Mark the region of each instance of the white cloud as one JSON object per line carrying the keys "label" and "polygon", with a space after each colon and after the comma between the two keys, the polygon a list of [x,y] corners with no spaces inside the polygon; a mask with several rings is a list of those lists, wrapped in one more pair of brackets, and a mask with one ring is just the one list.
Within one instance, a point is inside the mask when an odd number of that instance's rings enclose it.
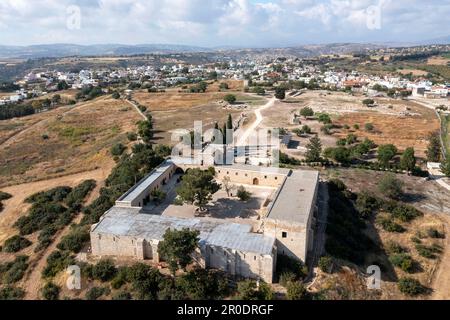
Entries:
{"label": "white cloud", "polygon": [[[29,0],[0,0],[0,44],[19,44],[61,42],[94,43],[150,43],[154,42],[183,43],[202,45],[275,45],[343,41],[407,41],[431,38],[443,35],[450,30],[450,1],[392,0],[195,0],[47,0],[40,1]],[[70,30],[66,28],[66,8],[70,5],[77,5],[81,7],[82,21],[81,30]],[[383,4],[381,11],[381,30],[372,30],[366,27],[367,7]]]}

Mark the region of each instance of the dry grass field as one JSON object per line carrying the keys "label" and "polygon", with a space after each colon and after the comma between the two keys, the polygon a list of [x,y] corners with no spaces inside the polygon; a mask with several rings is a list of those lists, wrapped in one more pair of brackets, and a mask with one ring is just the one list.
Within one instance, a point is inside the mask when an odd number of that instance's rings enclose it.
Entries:
{"label": "dry grass field", "polygon": [[[336,122],[341,125],[347,125],[351,127],[358,123],[360,130],[352,130],[354,134],[362,138],[366,137],[374,141],[378,144],[384,144],[391,143],[397,146],[398,150],[402,151],[408,147],[415,147],[416,156],[425,157],[425,153],[428,143],[427,138],[430,132],[438,130],[440,125],[435,113],[431,110],[410,102],[402,101],[390,101],[391,104],[399,104],[408,106],[413,116],[395,116],[372,112],[350,113],[342,115]],[[364,126],[367,123],[372,123],[375,129],[371,132],[365,131]],[[342,132],[335,134],[339,138],[348,135],[347,130],[342,130]]]}
{"label": "dry grass field", "polygon": [[19,119],[14,119],[3,121],[0,127],[0,137],[3,142],[0,146],[1,157],[0,162],[0,186],[11,185],[46,179],[97,169],[110,159],[109,152],[110,147],[118,142],[126,142],[126,132],[135,130],[135,123],[140,120],[139,115],[122,101],[101,98],[91,102],[83,103],[71,108],[65,107],[48,112]]}
{"label": "dry grass field", "polygon": [[[404,192],[409,203],[423,212],[424,216],[416,219],[409,223],[401,223],[407,230],[403,233],[389,233],[376,226],[367,228],[367,233],[373,239],[380,242],[385,249],[389,241],[395,241],[408,250],[412,257],[421,266],[412,274],[408,274],[397,268],[393,270],[388,268],[382,276],[382,299],[405,299],[406,297],[399,292],[396,284],[393,280],[406,276],[410,276],[417,279],[424,285],[432,290],[431,295],[423,296],[419,298],[431,299],[444,297],[448,299],[450,291],[450,273],[446,263],[450,258],[449,234],[450,194],[443,192],[440,186],[434,182],[411,176],[403,175],[399,176],[405,184]],[[384,173],[358,169],[342,169],[323,170],[323,175],[329,178],[340,178],[354,192],[370,191],[379,196],[377,185]],[[419,255],[411,238],[420,232],[424,233],[430,227],[435,228],[446,235],[445,239],[433,239],[426,237],[422,239],[422,244],[429,246],[435,243],[443,247],[443,254],[436,259],[427,259]],[[389,265],[384,252],[367,257],[368,264],[378,260],[384,264]]]}
{"label": "dry grass field", "polygon": [[[382,98],[376,98],[376,107],[369,108],[362,105],[363,96],[353,96],[348,94],[336,92],[315,91],[306,93],[294,98],[290,98],[285,102],[277,102],[275,107],[263,111],[264,118],[263,127],[283,127],[289,129],[301,127],[290,123],[293,113],[306,106],[310,107],[316,112],[327,112],[332,116],[333,122],[341,126],[348,125],[350,129],[333,130],[333,136],[320,135],[325,146],[333,145],[337,139],[344,137],[351,132],[362,138],[367,137],[379,144],[393,143],[401,151],[408,147],[414,147],[418,156],[424,157],[429,133],[439,129],[439,122],[433,110],[431,110],[411,101]],[[306,124],[312,128],[314,132],[319,132],[321,125],[315,121],[301,119],[302,125]],[[375,130],[371,132],[366,132],[363,126],[367,123],[373,123]],[[359,130],[354,129],[355,124],[359,125]]]}
{"label": "dry grass field", "polygon": [[428,59],[427,64],[430,65],[440,65],[447,66],[450,61],[450,59],[445,57],[441,57],[439,56],[437,57],[433,57]]}
{"label": "dry grass field", "polygon": [[139,91],[133,94],[133,98],[140,104],[146,106],[152,114],[156,129],[155,142],[173,145],[177,142],[171,140],[172,132],[182,129],[191,130],[194,126],[194,121],[203,121],[204,130],[212,128],[215,122],[219,122],[220,127],[227,119],[229,113],[235,119],[239,118],[243,112],[250,117],[253,113],[252,111],[255,106],[265,103],[265,99],[242,93],[237,93],[230,90],[229,92],[235,94],[239,102],[249,105],[247,109],[229,108],[225,108],[218,103],[228,93],[222,92],[192,93],[180,93],[176,88],[162,93],[150,93],[143,91]]}

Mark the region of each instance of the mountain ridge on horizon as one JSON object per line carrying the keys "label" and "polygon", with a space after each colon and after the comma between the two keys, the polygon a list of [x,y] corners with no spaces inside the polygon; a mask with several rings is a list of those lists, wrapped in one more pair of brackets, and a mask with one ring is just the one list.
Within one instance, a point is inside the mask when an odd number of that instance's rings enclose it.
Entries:
{"label": "mountain ridge on horizon", "polygon": [[49,57],[50,58],[58,58],[70,56],[100,56],[104,55],[121,56],[147,54],[194,53],[199,53],[203,52],[208,53],[224,51],[255,50],[277,50],[299,49],[300,52],[305,51],[311,51],[310,54],[314,54],[314,50],[320,53],[326,49],[324,52],[333,53],[333,48],[340,48],[339,52],[348,47],[348,52],[387,47],[410,47],[423,45],[444,44],[450,44],[450,36],[420,41],[414,43],[408,42],[346,42],[307,44],[280,46],[239,46],[229,45],[208,47],[182,44],[163,44],[159,43],[149,44],[124,44],[116,43],[94,44],[51,43],[47,44],[21,45],[0,45],[0,58],[14,58],[29,59]]}

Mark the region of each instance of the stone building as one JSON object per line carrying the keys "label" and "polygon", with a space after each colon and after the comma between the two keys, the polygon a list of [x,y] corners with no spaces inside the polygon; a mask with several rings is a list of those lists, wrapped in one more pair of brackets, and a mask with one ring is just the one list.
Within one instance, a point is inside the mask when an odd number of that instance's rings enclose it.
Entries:
{"label": "stone building", "polygon": [[166,230],[187,228],[198,230],[200,234],[199,244],[200,250],[195,255],[195,260],[204,267],[220,269],[232,275],[247,278],[262,279],[267,282],[272,282],[278,254],[284,254],[305,262],[313,242],[314,216],[316,205],[319,172],[311,171],[296,171],[285,169],[240,165],[215,166],[216,178],[220,183],[227,176],[232,183],[247,185],[272,187],[275,191],[266,202],[262,217],[262,227],[256,233],[249,224],[232,223],[225,220],[206,218],[182,218],[153,214],[146,209],[152,191],[161,188],[178,174],[199,165],[176,164],[171,160],[167,160],[143,179],[116,201],[116,205],[106,212],[97,224],[91,227],[91,253],[98,256],[123,256],[142,260],[147,259],[157,263],[160,259],[157,248]]}

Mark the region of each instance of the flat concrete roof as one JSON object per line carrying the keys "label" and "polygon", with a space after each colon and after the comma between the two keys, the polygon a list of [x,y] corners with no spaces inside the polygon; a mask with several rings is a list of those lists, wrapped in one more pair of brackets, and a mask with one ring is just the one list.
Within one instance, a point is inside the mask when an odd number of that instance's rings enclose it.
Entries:
{"label": "flat concrete roof", "polygon": [[113,207],[103,216],[101,220],[94,228],[91,232],[99,234],[108,234],[118,236],[128,236],[141,239],[161,241],[166,230],[170,228],[179,230],[185,228],[193,229],[200,231],[200,243],[236,250],[244,252],[249,252],[264,255],[271,255],[273,246],[275,242],[275,238],[251,232],[251,226],[243,224],[221,222],[218,220],[201,218],[187,219],[172,217],[147,214],[142,213],[140,208]]}
{"label": "flat concrete roof", "polygon": [[278,191],[276,196],[269,209],[269,213],[267,217],[270,219],[306,224],[308,220],[312,207],[316,204],[313,202],[316,189],[319,179],[319,171],[292,171],[291,175],[286,178],[283,184]]}
{"label": "flat concrete roof", "polygon": [[138,197],[148,188],[162,175],[174,165],[171,160],[166,160],[159,166],[153,170],[145,177],[118,199],[118,201],[125,202],[130,202]]}
{"label": "flat concrete roof", "polygon": [[290,169],[275,167],[267,167],[251,165],[243,164],[234,164],[232,165],[227,165],[215,166],[216,171],[221,170],[222,172],[222,170],[226,171],[226,169],[235,170],[239,170],[244,171],[261,173],[274,174],[288,175],[291,171]]}

